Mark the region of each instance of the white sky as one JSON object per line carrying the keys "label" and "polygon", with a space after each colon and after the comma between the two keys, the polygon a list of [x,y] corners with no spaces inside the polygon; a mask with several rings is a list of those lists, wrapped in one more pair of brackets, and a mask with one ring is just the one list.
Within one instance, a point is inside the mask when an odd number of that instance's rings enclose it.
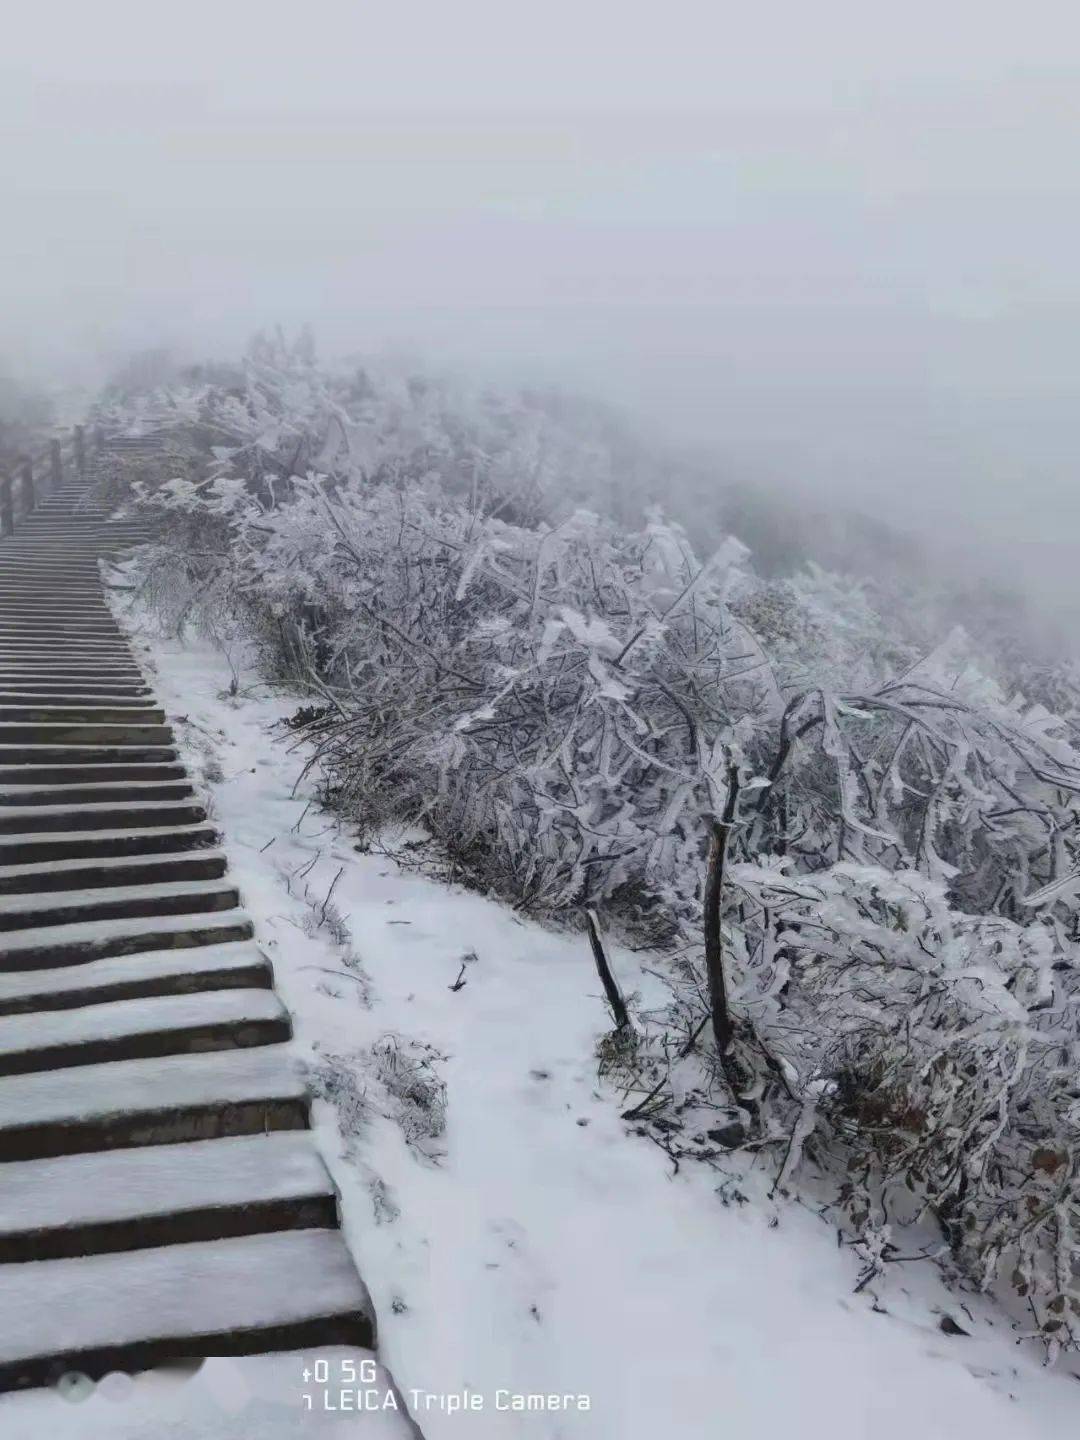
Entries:
{"label": "white sky", "polygon": [[0,49],[0,353],[8,369],[168,339],[202,350],[234,350],[258,324],[312,320],[324,349],[407,342],[439,362],[458,357],[501,372],[536,374],[626,401],[678,433],[715,443],[729,473],[857,494],[865,506],[945,525],[973,550],[1020,544],[1009,562],[1063,606],[1072,597],[1071,558],[1080,539],[1080,490],[1074,478],[1080,435],[1080,12],[1066,3],[740,3],[547,0],[543,3],[184,0],[183,4],[42,2],[8,7]]}

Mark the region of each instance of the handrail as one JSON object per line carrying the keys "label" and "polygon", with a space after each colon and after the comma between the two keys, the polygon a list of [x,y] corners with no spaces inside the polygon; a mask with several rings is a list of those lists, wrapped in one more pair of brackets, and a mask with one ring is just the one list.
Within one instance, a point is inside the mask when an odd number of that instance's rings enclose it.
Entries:
{"label": "handrail", "polygon": [[100,456],[105,446],[104,435],[100,426],[91,430],[88,444],[85,427],[80,425],[69,432],[51,437],[31,453],[21,452],[6,464],[0,463],[0,537],[13,536],[19,523],[35,509],[39,493],[48,477],[48,489],[54,491],[62,485],[69,470],[79,477],[85,476],[89,456]]}

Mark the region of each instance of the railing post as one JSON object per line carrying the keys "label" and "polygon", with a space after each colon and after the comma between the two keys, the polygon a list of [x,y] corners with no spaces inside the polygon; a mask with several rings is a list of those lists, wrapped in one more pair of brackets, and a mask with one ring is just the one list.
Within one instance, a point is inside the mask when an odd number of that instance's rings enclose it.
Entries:
{"label": "railing post", "polygon": [[80,478],[84,476],[86,456],[85,451],[85,437],[84,426],[74,426],[74,451],[76,471]]}
{"label": "railing post", "polygon": [[54,438],[50,443],[50,465],[51,485],[54,491],[62,485],[62,455],[60,441]]}
{"label": "railing post", "polygon": [[32,461],[28,459],[23,463],[22,474],[24,498],[23,510],[24,516],[32,513],[35,508],[36,500]]}
{"label": "railing post", "polygon": [[15,530],[12,479],[10,473],[5,473],[0,478],[0,536],[12,536]]}

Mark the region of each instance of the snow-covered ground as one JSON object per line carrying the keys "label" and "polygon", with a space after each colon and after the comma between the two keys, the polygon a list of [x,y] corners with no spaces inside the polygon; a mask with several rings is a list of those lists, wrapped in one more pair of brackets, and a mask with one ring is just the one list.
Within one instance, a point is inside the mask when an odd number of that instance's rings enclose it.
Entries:
{"label": "snow-covered ground", "polygon": [[[594,1048],[608,1021],[586,942],[521,920],[502,904],[404,872],[383,855],[357,853],[348,831],[314,805],[306,783],[293,790],[303,758],[272,725],[301,702],[268,695],[249,673],[232,699],[226,660],[208,647],[163,641],[146,631],[158,691],[196,772],[202,768],[234,876],[295,1022],[297,1049],[324,1100],[315,1107],[320,1142],[342,1196],[347,1238],[378,1308],[382,1355],[429,1440],[515,1436],[654,1440],[658,1437],[817,1435],[843,1440],[977,1435],[983,1440],[1073,1436],[1080,1413],[1080,1386],[1064,1366],[1049,1372],[998,1311],[948,1295],[928,1262],[891,1266],[883,1283],[854,1294],[858,1263],[824,1222],[797,1204],[770,1205],[753,1173],[739,1181],[748,1203],[723,1202],[719,1176],[703,1167],[681,1169],[619,1120],[619,1099],[598,1081]],[[642,956],[613,950],[623,987],[653,994]],[[163,1428],[154,1434],[264,1434],[253,1416],[253,1429]],[[515,1394],[566,1398],[523,1413],[510,1410]],[[945,1313],[971,1333],[959,1337],[939,1330]]]}

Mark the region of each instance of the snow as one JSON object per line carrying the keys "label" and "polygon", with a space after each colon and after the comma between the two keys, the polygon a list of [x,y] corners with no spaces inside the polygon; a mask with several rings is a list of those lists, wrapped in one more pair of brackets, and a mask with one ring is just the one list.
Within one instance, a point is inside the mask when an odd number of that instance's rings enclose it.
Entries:
{"label": "snow", "polygon": [[49,970],[37,970],[0,974],[0,1004],[26,997],[60,996],[67,992],[79,993],[147,980],[247,968],[267,964],[261,951],[247,940],[202,947],[141,952],[134,955],[117,957]]}
{"label": "snow", "polygon": [[309,1229],[58,1260],[28,1262],[0,1267],[0,1365],[41,1356],[154,1339],[207,1334],[293,1322],[304,1318],[369,1311],[370,1301],[338,1231]]}
{"label": "snow", "polygon": [[[302,1440],[310,1436],[326,1440],[394,1440],[416,1440],[417,1433],[407,1419],[404,1397],[397,1399],[397,1408],[388,1408],[387,1396],[396,1394],[388,1373],[365,1351],[329,1347],[313,1351],[206,1361],[196,1374],[151,1372],[131,1378],[114,1373],[95,1387],[76,1387],[65,1392],[37,1391],[0,1396],[0,1432],[6,1440],[148,1440]],[[332,1377],[362,1376],[366,1382],[348,1388],[371,1393],[363,1416],[352,1410],[327,1411],[325,1397],[333,1389],[303,1381],[305,1369],[312,1376],[316,1362],[325,1362]],[[376,1370],[367,1384],[365,1362]],[[312,1395],[312,1409],[305,1409],[303,1395]]]}
{"label": "snow", "polygon": [[0,1230],[4,1233],[113,1222],[132,1217],[176,1213],[215,1206],[244,1205],[294,1197],[320,1196],[332,1193],[331,1182],[311,1136],[305,1132],[277,1132],[272,1134],[74,1155],[61,1158],[5,1164],[0,1189]]}
{"label": "snow", "polygon": [[283,1045],[214,1053],[212,1064],[201,1054],[173,1056],[149,1060],[126,1060],[81,1067],[74,1076],[70,1071],[58,1070],[0,1079],[0,1151],[4,1133],[30,1126],[85,1122],[116,1115],[157,1112],[163,1109],[234,1104],[265,1099],[302,1099],[307,1091]]}
{"label": "snow", "polygon": [[248,1023],[282,1019],[286,1015],[277,997],[269,989],[253,988],[124,1000],[73,1009],[0,1017],[0,1060],[53,1047],[78,1047],[89,1043],[172,1030],[179,1031],[208,1026],[242,1026]]}
{"label": "snow", "polygon": [[[929,1262],[895,1266],[857,1294],[858,1260],[817,1216],[794,1203],[770,1203],[751,1162],[724,1172],[686,1165],[676,1174],[665,1155],[619,1120],[620,1098],[598,1080],[594,1047],[610,1025],[585,941],[526,923],[497,902],[402,871],[384,856],[357,854],[347,832],[313,805],[310,784],[294,785],[303,758],[268,727],[302,703],[296,699],[226,698],[229,666],[209,648],[154,641],[158,695],[177,722],[178,739],[213,737],[226,779],[213,786],[215,816],[258,937],[273,959],[277,986],[294,1017],[297,1048],[319,1077],[331,1072],[354,1081],[357,1106],[315,1105],[316,1128],[341,1197],[346,1237],[377,1303],[383,1357],[406,1394],[478,1392],[488,1408],[465,1417],[418,1405],[427,1440],[498,1440],[527,1430],[493,1409],[497,1389],[589,1395],[589,1412],[530,1414],[527,1433],[540,1439],[800,1435],[838,1440],[944,1440],[971,1434],[986,1440],[1073,1437],[1079,1392],[1069,1369],[1045,1370],[1039,1349],[1019,1342],[1006,1317],[979,1297],[952,1295]],[[417,1137],[372,1065],[372,1048],[389,1035],[400,1053],[426,1054],[447,1087],[446,1133]],[[333,938],[310,923],[340,869],[332,897],[370,981],[371,1006]],[[655,958],[612,947],[611,960],[624,988],[656,999]],[[947,1313],[971,1333],[957,1338],[938,1328]]]}

